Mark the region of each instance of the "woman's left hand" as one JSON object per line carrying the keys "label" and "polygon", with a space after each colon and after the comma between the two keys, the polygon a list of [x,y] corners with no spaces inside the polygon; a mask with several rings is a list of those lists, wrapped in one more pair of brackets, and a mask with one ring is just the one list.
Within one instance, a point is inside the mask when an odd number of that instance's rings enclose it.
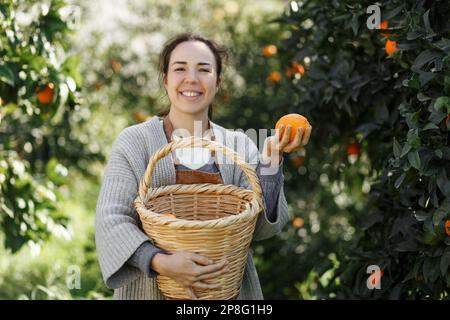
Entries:
{"label": "woman's left hand", "polygon": [[277,165],[280,163],[282,156],[284,152],[289,153],[294,151],[299,150],[308,144],[312,130],[312,126],[307,127],[306,129],[298,128],[295,138],[290,142],[289,141],[290,133],[291,135],[292,126],[290,125],[287,126],[282,138],[280,140],[280,135],[283,130],[284,126],[282,124],[280,128],[275,130],[276,132],[274,136],[267,137],[265,141],[262,155],[264,164],[268,164],[268,163]]}

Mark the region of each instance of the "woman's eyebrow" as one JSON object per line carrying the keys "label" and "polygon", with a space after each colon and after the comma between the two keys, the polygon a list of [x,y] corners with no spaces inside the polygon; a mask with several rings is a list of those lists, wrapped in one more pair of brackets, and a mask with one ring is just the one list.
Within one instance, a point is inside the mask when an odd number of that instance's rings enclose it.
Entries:
{"label": "woman's eyebrow", "polygon": [[[172,63],[172,65],[177,64],[185,64],[186,66],[187,62],[185,61],[176,61]],[[205,65],[210,66],[211,64],[207,62],[200,62],[196,65]]]}

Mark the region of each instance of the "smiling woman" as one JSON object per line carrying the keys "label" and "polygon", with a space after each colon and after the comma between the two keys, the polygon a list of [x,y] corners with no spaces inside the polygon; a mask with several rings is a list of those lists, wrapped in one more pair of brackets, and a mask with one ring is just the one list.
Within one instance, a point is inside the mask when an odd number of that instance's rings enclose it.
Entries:
{"label": "smiling woman", "polygon": [[[199,109],[202,109],[208,106],[208,118],[212,120],[213,105],[212,105],[214,97],[218,90],[221,80],[222,66],[223,62],[227,60],[228,56],[226,49],[221,47],[213,41],[198,35],[187,33],[178,36],[168,43],[161,53],[160,58],[160,79],[163,83],[172,106],[158,115],[163,116],[169,114],[170,110],[175,109],[182,111],[187,110],[191,113],[197,113]],[[194,101],[198,107],[193,109],[185,104],[188,101]]]}
{"label": "smiling woman", "polygon": [[[168,95],[170,106],[165,112],[143,123],[125,129],[119,136],[114,144],[105,172],[97,207],[96,222],[96,242],[102,274],[107,285],[115,289],[114,299],[164,299],[155,279],[157,275],[171,279],[184,288],[191,298],[196,298],[196,291],[212,290],[227,286],[213,281],[224,273],[235,272],[225,259],[215,261],[208,257],[192,252],[179,251],[169,252],[157,247],[143,231],[137,213],[133,206],[133,200],[139,188],[138,183],[145,173],[150,157],[176,137],[176,130],[183,130],[191,136],[199,136],[214,140],[238,153],[257,173],[263,195],[264,209],[257,218],[252,240],[263,240],[278,234],[289,219],[287,203],[282,186],[284,182],[282,153],[293,151],[302,147],[300,141],[306,144],[308,139],[302,139],[302,132],[298,131],[293,142],[288,142],[290,127],[282,139],[279,134],[266,138],[262,158],[254,142],[242,132],[229,130],[211,121],[213,101],[221,81],[222,61],[227,52],[210,40],[198,35],[182,34],[168,41],[160,56],[160,79]],[[160,160],[153,173],[151,188],[175,184],[195,184],[206,183],[238,186],[245,189],[251,189],[251,185],[240,167],[216,161],[215,152],[209,152],[205,158],[214,160],[209,162],[197,161],[198,166],[193,166],[175,153]],[[232,297],[239,299],[264,299],[252,255],[248,253],[241,287],[232,292]],[[275,168],[266,174],[265,167]],[[199,133],[196,125],[199,121],[201,128]]]}

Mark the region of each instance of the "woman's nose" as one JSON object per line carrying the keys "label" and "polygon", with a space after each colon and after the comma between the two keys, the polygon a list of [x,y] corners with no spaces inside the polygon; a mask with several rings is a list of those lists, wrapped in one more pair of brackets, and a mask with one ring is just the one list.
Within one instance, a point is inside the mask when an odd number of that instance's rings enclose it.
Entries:
{"label": "woman's nose", "polygon": [[197,74],[198,73],[194,70],[190,71],[189,71],[186,76],[185,81],[190,82],[194,82],[198,81]]}

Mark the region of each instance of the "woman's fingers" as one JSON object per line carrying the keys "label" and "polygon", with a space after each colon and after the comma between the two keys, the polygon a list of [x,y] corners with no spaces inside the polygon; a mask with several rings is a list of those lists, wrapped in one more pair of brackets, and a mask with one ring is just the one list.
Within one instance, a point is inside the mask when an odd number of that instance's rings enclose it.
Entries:
{"label": "woman's fingers", "polygon": [[291,125],[287,125],[286,129],[284,133],[280,142],[280,147],[281,149],[288,144],[292,128],[292,126]]}
{"label": "woman's fingers", "polygon": [[191,255],[191,259],[196,263],[205,266],[213,264],[214,262],[213,260],[206,257],[198,254],[192,253]]}
{"label": "woman's fingers", "polygon": [[312,130],[312,126],[309,126],[306,130],[304,135],[303,138],[302,144],[304,145],[308,144]]}
{"label": "woman's fingers", "polygon": [[297,131],[294,140],[286,146],[283,150],[285,152],[291,152],[294,150],[298,149],[302,146],[301,144],[302,138],[304,135],[304,129],[300,127],[296,129],[298,130]]}
{"label": "woman's fingers", "polygon": [[217,271],[213,272],[207,273],[202,274],[196,278],[196,279],[200,281],[204,280],[217,278],[217,277],[226,273],[230,272],[230,271],[227,265],[221,269]]}
{"label": "woman's fingers", "polygon": [[219,271],[220,270],[227,266],[227,261],[223,261],[221,262],[206,266],[198,266],[197,269],[196,276],[198,277],[204,274],[207,274]]}
{"label": "woman's fingers", "polygon": [[194,288],[201,289],[215,289],[220,288],[221,285],[219,284],[209,284],[199,281],[198,281],[192,284],[193,289]]}

